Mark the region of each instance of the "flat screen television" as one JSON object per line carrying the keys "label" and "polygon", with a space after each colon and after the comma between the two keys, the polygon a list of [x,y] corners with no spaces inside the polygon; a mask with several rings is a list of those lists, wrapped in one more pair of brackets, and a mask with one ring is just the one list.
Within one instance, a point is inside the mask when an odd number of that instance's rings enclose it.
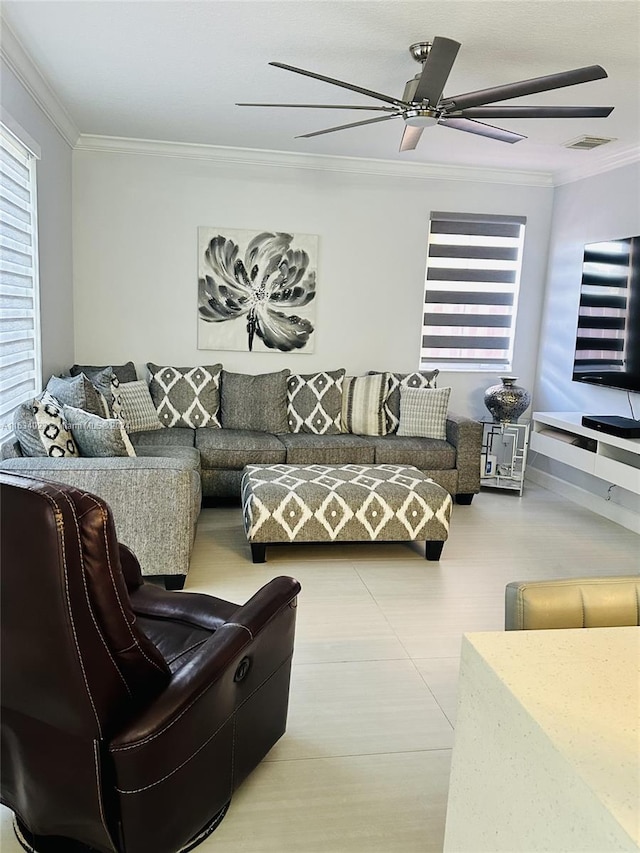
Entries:
{"label": "flat screen television", "polygon": [[586,244],[584,250],[579,309],[572,380],[640,393],[640,235]]}

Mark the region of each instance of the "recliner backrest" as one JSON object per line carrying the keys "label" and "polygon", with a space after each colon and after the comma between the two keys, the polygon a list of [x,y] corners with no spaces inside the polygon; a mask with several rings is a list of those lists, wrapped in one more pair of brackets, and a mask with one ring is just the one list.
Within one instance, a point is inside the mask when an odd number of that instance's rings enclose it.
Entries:
{"label": "recliner backrest", "polygon": [[136,626],[120,566],[119,553],[112,517],[106,504],[94,496],[72,488],[19,475],[0,473],[0,508],[2,528],[1,579],[2,705],[15,713],[26,715],[80,736],[99,739],[119,725],[140,704],[146,702],[168,682],[171,673],[158,650]]}

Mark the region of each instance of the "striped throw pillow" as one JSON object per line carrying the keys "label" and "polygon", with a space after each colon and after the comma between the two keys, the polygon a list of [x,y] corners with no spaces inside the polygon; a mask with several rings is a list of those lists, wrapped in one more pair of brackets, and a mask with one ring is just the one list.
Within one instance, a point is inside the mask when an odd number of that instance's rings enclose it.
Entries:
{"label": "striped throw pillow", "polygon": [[342,412],[342,431],[362,435],[385,435],[387,431],[386,417],[384,409],[384,404],[388,391],[388,373],[355,377],[345,377],[343,387]]}
{"label": "striped throw pillow", "polygon": [[142,379],[134,382],[120,383],[117,390],[119,409],[116,416],[122,420],[128,433],[163,429],[147,385]]}
{"label": "striped throw pillow", "polygon": [[451,388],[427,389],[420,389],[405,387],[401,387],[400,394],[400,416],[397,436],[412,436],[439,439],[446,439],[446,423],[449,399]]}

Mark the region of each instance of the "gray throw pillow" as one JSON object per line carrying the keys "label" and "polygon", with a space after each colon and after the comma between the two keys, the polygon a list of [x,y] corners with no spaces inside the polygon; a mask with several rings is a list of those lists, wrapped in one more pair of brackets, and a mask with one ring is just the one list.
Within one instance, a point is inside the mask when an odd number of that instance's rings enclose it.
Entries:
{"label": "gray throw pillow", "polygon": [[149,390],[161,424],[165,427],[178,427],[189,428],[220,427],[219,411],[220,407],[220,376],[223,365],[219,364],[205,366],[183,367],[160,366],[153,363],[147,363],[150,374]]}
{"label": "gray throw pillow", "polygon": [[275,434],[290,432],[287,417],[287,380],[291,372],[286,369],[279,372],[255,375],[233,373],[226,371],[222,371],[221,402],[222,426],[227,429],[240,429],[266,432]]}
{"label": "gray throw pillow", "polygon": [[400,397],[402,388],[436,388],[436,381],[440,370],[436,369],[431,371],[417,371],[410,373],[389,373],[389,392],[384,407],[387,420],[387,433],[394,433],[398,428],[400,417]]}
{"label": "gray throw pillow", "polygon": [[75,376],[68,376],[62,377],[52,376],[47,384],[46,389],[59,403],[81,409],[104,418],[109,415],[107,402],[84,373]]}
{"label": "gray throw pillow", "polygon": [[402,387],[400,401],[400,418],[397,436],[414,436],[446,440],[446,423],[449,399],[451,391],[451,387],[433,389]]}
{"label": "gray throw pillow", "polygon": [[310,374],[291,374],[287,381],[287,391],[288,401],[287,406],[288,424],[291,432],[329,435],[341,433],[341,420],[343,389],[345,369],[335,371]]}
{"label": "gray throw pillow", "polygon": [[63,411],[65,419],[82,456],[91,457],[137,456],[126,432],[123,422],[119,419],[111,419],[101,418],[83,410],[65,405]]}
{"label": "gray throw pillow", "polygon": [[[138,378],[134,362],[130,361],[122,365],[114,365],[109,367],[121,383],[127,382],[136,381]],[[106,365],[99,366],[93,365],[84,365],[74,364],[70,369],[70,375],[75,376],[84,373],[89,377],[106,369]]]}
{"label": "gray throw pillow", "polygon": [[120,409],[118,415],[124,423],[126,429],[129,434],[137,432],[163,429],[147,385],[143,380],[119,384],[117,391]]}
{"label": "gray throw pillow", "polygon": [[387,427],[384,406],[388,391],[388,374],[383,373],[356,377],[345,377],[343,389],[342,422],[342,428],[346,432],[362,435],[386,435]]}
{"label": "gray throw pillow", "polygon": [[80,453],[65,420],[62,407],[47,391],[30,402],[22,404],[14,414],[13,429],[19,443],[23,455],[33,457],[78,457]]}

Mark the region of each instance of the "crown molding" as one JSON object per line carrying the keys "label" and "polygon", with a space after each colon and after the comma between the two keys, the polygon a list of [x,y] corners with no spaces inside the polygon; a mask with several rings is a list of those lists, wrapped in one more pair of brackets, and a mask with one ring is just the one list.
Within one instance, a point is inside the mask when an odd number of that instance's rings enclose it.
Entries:
{"label": "crown molding", "polygon": [[[632,145],[620,149],[608,155],[601,151],[597,160],[589,162],[585,160],[578,166],[560,170],[553,175],[554,186],[558,186],[598,175],[618,168],[640,162],[640,146]],[[586,151],[581,153],[587,157],[592,152]]]}
{"label": "crown molding", "polygon": [[67,143],[73,148],[77,141],[80,134],[76,125],[48,82],[40,71],[7,23],[6,19],[0,15],[0,22],[2,29],[2,38],[0,42],[0,56],[19,80]]}
{"label": "crown molding", "polygon": [[75,150],[207,160],[227,165],[260,166],[342,172],[346,173],[417,179],[434,179],[525,185],[541,187],[553,187],[552,177],[550,173],[424,163],[403,163],[392,161],[309,154],[293,152],[224,147],[211,145],[90,135],[82,134],[75,145]]}

